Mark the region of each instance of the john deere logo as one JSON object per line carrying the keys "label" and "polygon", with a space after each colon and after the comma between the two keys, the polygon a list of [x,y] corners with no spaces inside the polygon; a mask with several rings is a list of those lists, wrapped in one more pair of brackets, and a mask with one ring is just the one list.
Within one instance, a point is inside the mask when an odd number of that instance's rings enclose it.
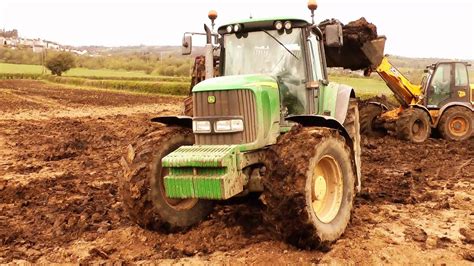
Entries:
{"label": "john deere logo", "polygon": [[209,104],[213,104],[217,101],[216,100],[215,96],[208,96],[207,100]]}
{"label": "john deere logo", "polygon": [[466,96],[466,95],[465,91],[458,91],[458,97],[460,97],[461,98]]}

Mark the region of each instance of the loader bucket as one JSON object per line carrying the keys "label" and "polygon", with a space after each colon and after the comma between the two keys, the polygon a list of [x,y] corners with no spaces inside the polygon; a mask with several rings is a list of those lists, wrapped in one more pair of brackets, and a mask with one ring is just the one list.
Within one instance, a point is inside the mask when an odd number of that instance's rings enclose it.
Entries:
{"label": "loader bucket", "polygon": [[[326,62],[328,67],[340,67],[353,70],[374,69],[380,64],[384,55],[385,37],[377,35],[377,31],[375,25],[368,22],[363,18],[359,19],[342,26],[343,32],[343,47],[332,47],[325,45]],[[325,38],[326,34],[325,32],[326,26],[336,23],[341,23],[337,20],[331,19],[322,22],[319,26],[323,33],[324,38]],[[326,44],[326,40],[324,39],[324,43]]]}
{"label": "loader bucket", "polygon": [[380,64],[384,56],[384,50],[386,38],[385,36],[381,36],[376,39],[369,42],[364,43],[364,44],[361,48],[364,54],[370,62],[371,63],[371,67],[372,69],[376,69]]}

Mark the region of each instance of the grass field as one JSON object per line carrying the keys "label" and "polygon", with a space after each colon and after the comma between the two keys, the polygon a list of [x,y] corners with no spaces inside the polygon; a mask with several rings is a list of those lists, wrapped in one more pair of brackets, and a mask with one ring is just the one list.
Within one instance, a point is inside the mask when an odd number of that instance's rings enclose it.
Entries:
{"label": "grass field", "polygon": [[[151,75],[138,71],[122,71],[103,69],[96,70],[81,68],[74,68],[62,75],[66,77],[80,77],[95,80],[107,79],[115,81],[114,88],[119,83],[125,88],[131,86],[129,81],[153,81],[157,82],[166,81],[173,81],[178,82],[181,84],[175,83],[176,87],[183,91],[188,78],[184,77],[163,77]],[[346,84],[354,88],[358,97],[364,99],[383,94],[391,97],[393,94],[382,80],[378,79],[359,77],[348,77],[336,75],[330,77],[330,81],[345,84]],[[14,73],[37,74],[41,74],[43,70],[42,66],[36,65],[27,65],[0,63],[0,73]],[[141,85],[148,87],[150,82],[138,83],[133,86],[137,87]],[[474,84],[474,71],[470,71],[470,82]],[[119,79],[126,79],[123,81],[116,81]],[[90,81],[91,85],[96,83]],[[159,91],[162,93],[161,88]]]}
{"label": "grass field", "polygon": [[41,74],[43,70],[43,67],[38,65],[32,65],[16,64],[0,63],[0,73],[16,73],[37,74]]}
{"label": "grass field", "polygon": [[[96,69],[74,68],[63,74],[65,76],[80,76],[87,77],[85,76],[106,77],[137,77],[135,78],[144,77],[154,77],[141,71],[122,71],[103,69]],[[38,65],[30,65],[16,64],[0,63],[0,73],[16,73],[39,74],[43,74],[43,67]],[[46,72],[49,74],[49,71]]]}
{"label": "grass field", "polygon": [[373,97],[373,96],[383,94],[389,96],[394,95],[382,80],[370,78],[362,78],[364,77],[358,78],[353,77],[335,76],[330,76],[329,80],[336,83],[345,84],[350,86],[354,88],[357,96],[363,99]]}

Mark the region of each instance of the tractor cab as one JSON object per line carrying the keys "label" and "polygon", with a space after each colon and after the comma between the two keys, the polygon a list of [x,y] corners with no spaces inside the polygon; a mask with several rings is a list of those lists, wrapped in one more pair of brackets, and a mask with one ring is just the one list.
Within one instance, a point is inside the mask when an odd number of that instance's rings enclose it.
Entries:
{"label": "tractor cab", "polygon": [[468,72],[467,68],[469,64],[465,62],[438,62],[438,63],[428,66],[425,71],[427,74],[422,85],[426,95],[425,100],[426,101],[425,105],[430,109],[439,109],[448,104],[454,102],[463,102],[468,103],[473,100],[470,97],[470,89]]}
{"label": "tractor cab", "polygon": [[310,25],[307,21],[293,18],[273,18],[271,19],[253,19],[224,25],[219,28],[218,33],[222,36],[220,45],[221,71],[223,76],[242,75],[266,75],[274,78],[279,86],[282,114],[287,115],[298,115],[313,112],[314,106],[309,102],[306,88],[311,80],[318,81],[328,80],[323,62],[322,55],[321,33],[316,30],[311,30]]}
{"label": "tractor cab", "polygon": [[[315,24],[299,18],[285,17],[276,17],[264,19],[248,19],[222,25],[218,28],[217,33],[205,26],[207,38],[205,57],[215,59],[206,61],[205,68],[205,78],[198,79],[202,81],[215,77],[244,76],[250,77],[263,76],[273,79],[277,86],[279,94],[281,120],[285,125],[285,118],[292,115],[319,114],[334,115],[335,110],[324,110],[325,106],[319,105],[318,97],[322,95],[318,90],[328,85],[324,48],[323,35],[321,31]],[[331,47],[342,46],[342,29],[331,31],[325,31],[325,41],[331,42]],[[185,33],[183,40],[183,54],[191,54],[191,35],[199,33]],[[211,11],[209,18],[214,22],[215,16]],[[203,71],[198,75],[193,76],[204,77]],[[199,86],[191,92],[200,91]]]}

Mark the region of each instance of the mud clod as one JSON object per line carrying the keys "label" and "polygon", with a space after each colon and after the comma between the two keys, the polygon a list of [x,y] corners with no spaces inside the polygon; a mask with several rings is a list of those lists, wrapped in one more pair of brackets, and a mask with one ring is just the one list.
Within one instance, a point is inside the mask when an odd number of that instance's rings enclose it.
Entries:
{"label": "mud clod", "polygon": [[425,243],[428,238],[428,236],[427,234],[423,229],[419,228],[408,227],[404,232],[406,238],[410,238],[417,242],[421,242]]}

